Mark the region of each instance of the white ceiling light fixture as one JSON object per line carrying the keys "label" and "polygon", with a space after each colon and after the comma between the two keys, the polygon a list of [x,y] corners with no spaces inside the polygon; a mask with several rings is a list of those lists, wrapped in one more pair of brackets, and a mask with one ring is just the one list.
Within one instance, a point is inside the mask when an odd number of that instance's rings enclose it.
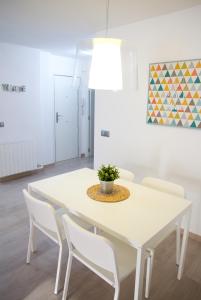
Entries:
{"label": "white ceiling light fixture", "polygon": [[89,83],[88,87],[91,89],[112,90],[122,90],[123,86],[122,79],[122,67],[121,50],[122,40],[108,37],[109,19],[109,8],[110,0],[107,0],[106,15],[106,33],[104,38],[93,38],[93,48],[91,65],[89,75]]}
{"label": "white ceiling light fixture", "polygon": [[91,89],[100,90],[116,91],[125,92],[130,91],[135,92],[138,88],[138,75],[137,56],[135,44],[132,39],[117,39],[108,35],[109,23],[109,0],[104,0],[107,1],[106,18],[106,28],[105,37],[99,35],[94,38],[87,38],[79,41],[76,48],[74,69],[73,84],[74,85],[77,77],[81,74],[83,82],[87,85],[85,86]]}

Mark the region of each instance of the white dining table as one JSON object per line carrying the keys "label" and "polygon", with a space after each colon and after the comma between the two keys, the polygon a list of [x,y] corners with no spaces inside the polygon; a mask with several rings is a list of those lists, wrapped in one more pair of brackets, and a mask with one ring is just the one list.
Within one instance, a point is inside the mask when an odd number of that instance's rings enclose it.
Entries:
{"label": "white dining table", "polygon": [[130,192],[129,198],[124,201],[113,203],[98,202],[89,198],[86,192],[89,187],[98,183],[97,171],[88,168],[84,168],[75,171],[51,177],[27,184],[30,193],[35,193],[41,196],[50,202],[57,205],[74,211],[95,226],[112,234],[133,247],[137,250],[136,273],[135,281],[134,300],[139,300],[143,299],[142,293],[143,287],[144,266],[146,257],[146,249],[160,236],[167,231],[170,226],[183,218],[183,223],[184,229],[180,257],[177,279],[181,279],[183,272],[187,247],[191,209],[192,204],[189,200],[181,198],[162,192],[152,189],[136,183],[124,180],[116,180],[115,183],[122,185],[128,188]]}

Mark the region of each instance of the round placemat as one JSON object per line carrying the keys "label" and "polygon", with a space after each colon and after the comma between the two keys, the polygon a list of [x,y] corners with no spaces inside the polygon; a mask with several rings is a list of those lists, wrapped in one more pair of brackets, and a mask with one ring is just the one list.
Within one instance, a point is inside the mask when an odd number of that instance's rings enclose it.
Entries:
{"label": "round placemat", "polygon": [[87,194],[91,199],[102,202],[107,202],[111,203],[112,202],[119,202],[125,200],[130,196],[130,192],[129,191],[126,187],[119,185],[114,184],[112,193],[108,194],[102,193],[100,188],[100,184],[99,184],[91,186],[87,190]]}

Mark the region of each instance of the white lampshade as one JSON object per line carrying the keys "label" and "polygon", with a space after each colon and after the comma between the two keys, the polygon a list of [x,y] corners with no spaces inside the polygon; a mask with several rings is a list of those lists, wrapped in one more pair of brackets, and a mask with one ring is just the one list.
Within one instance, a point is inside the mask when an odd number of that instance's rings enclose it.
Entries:
{"label": "white lampshade", "polygon": [[122,85],[122,73],[121,50],[121,39],[105,38],[94,38],[93,41],[93,49],[92,58],[89,76],[89,88],[93,89],[112,90],[122,90],[123,86]]}

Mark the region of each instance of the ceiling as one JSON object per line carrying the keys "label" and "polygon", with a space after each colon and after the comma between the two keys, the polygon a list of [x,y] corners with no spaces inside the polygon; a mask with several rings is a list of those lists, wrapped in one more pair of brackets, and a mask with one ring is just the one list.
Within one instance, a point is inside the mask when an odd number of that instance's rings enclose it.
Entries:
{"label": "ceiling", "polygon": [[[13,0],[0,0],[0,42],[4,42],[20,44],[49,51],[57,54],[66,55],[73,47],[78,40],[88,37],[96,32],[103,30],[106,22],[105,18],[106,14],[106,0]],[[141,20],[184,9],[201,4],[201,0],[170,0],[166,1],[156,0],[110,0],[109,27],[114,27],[131,23]]]}

